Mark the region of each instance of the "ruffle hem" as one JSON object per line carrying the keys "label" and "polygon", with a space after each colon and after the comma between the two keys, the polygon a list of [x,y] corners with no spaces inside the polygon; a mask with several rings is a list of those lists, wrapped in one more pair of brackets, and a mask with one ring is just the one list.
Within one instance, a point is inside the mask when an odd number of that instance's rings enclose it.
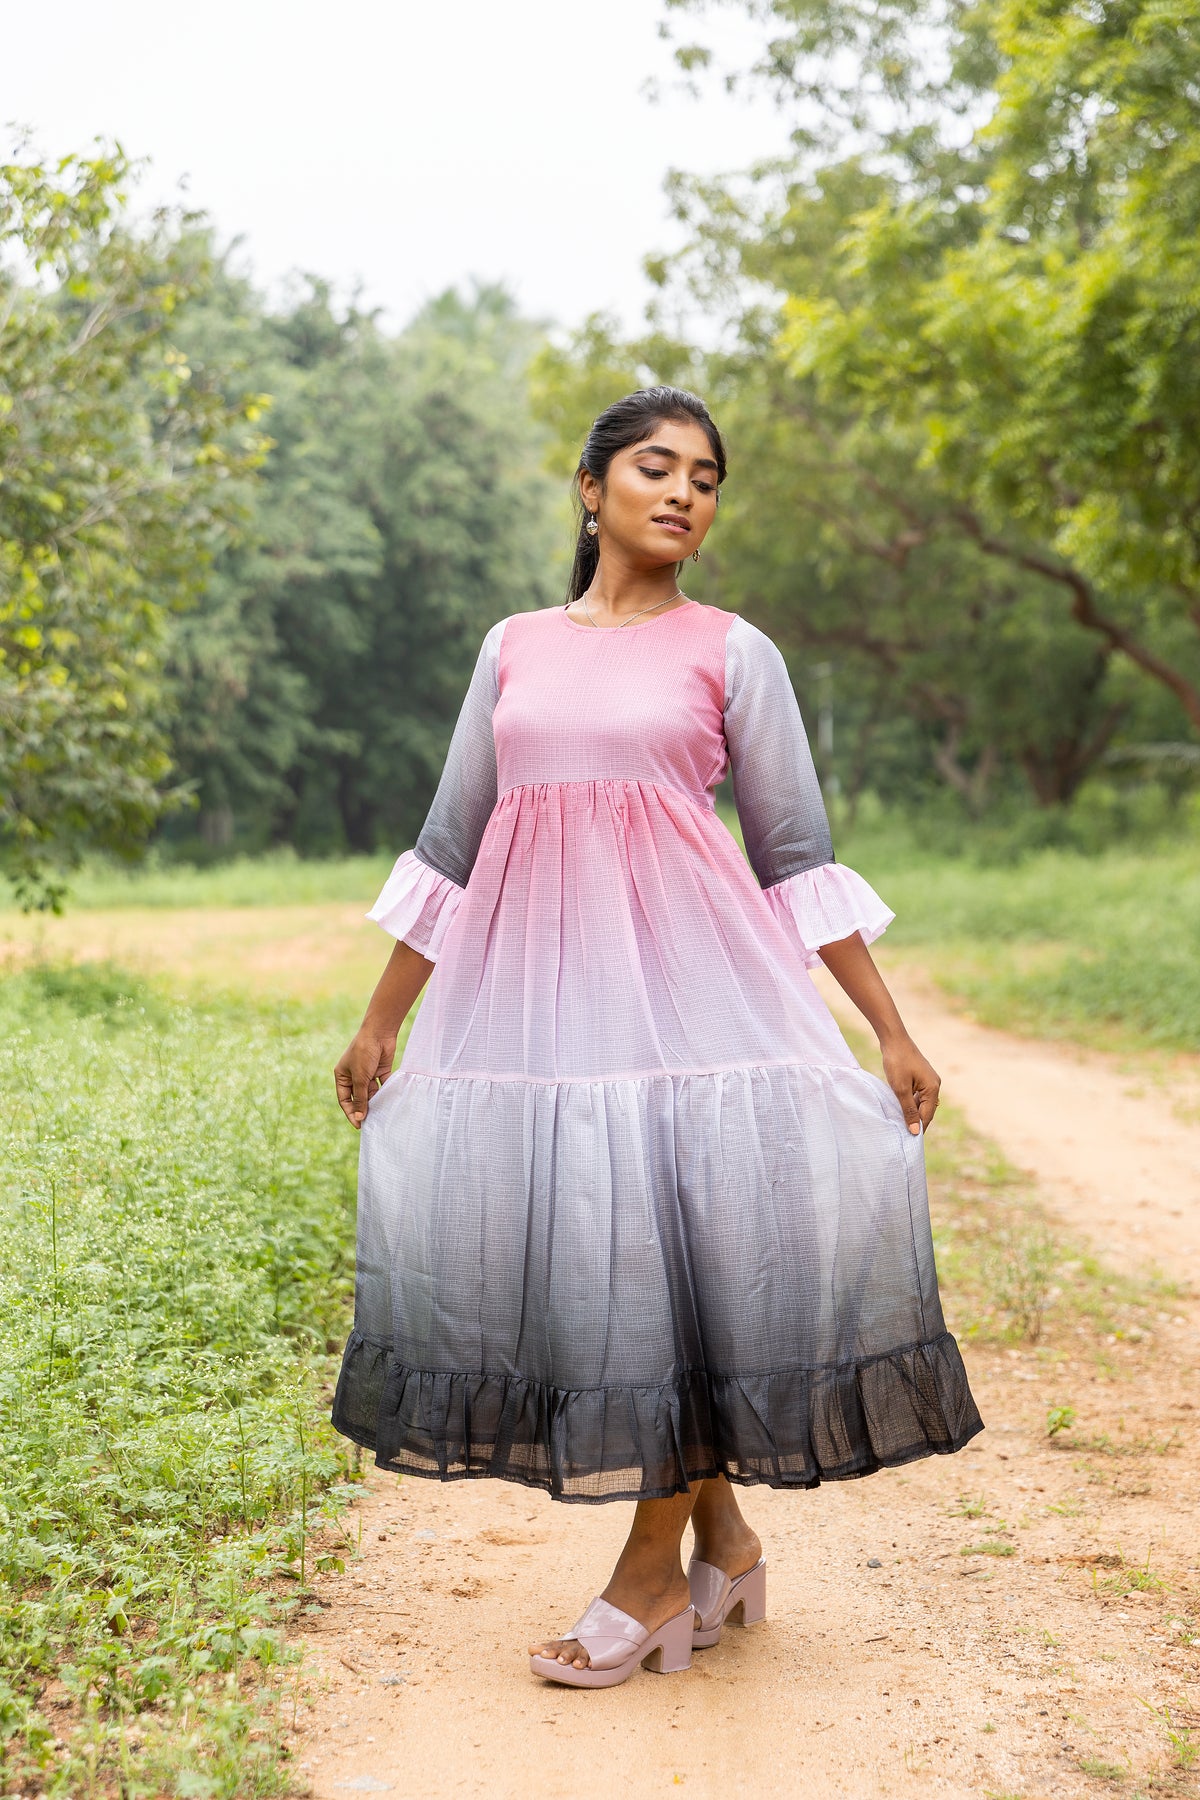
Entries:
{"label": "ruffle hem", "polygon": [[368,1341],[355,1331],[347,1344],[332,1413],[337,1431],[375,1454],[377,1465],[399,1473],[449,1480],[476,1477],[507,1479],[548,1491],[555,1499],[588,1503],[660,1498],[687,1491],[689,1483],[723,1474],[733,1483],[808,1490],[824,1481],[853,1479],[934,1454],[954,1454],[983,1428],[952,1334],[846,1364],[736,1378],[690,1370],[669,1384],[568,1390],[501,1374],[436,1372],[405,1367],[385,1345]]}

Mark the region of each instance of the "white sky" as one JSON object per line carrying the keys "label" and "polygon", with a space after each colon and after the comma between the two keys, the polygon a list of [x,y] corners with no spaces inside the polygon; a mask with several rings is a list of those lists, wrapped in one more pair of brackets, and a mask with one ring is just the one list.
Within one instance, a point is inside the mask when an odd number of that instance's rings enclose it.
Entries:
{"label": "white sky", "polygon": [[[735,169],[784,146],[785,124],[767,99],[729,101],[713,83],[700,102],[676,93],[669,46],[658,38],[659,0],[458,0],[205,0],[183,9],[155,0],[54,0],[46,7],[6,5],[0,58],[0,126],[30,126],[38,146],[52,154],[86,147],[102,132],[153,163],[136,192],[138,205],[177,198],[184,177],[187,201],[211,214],[224,240],[243,234],[242,260],[270,288],[293,268],[325,275],[344,296],[360,277],[366,303],[384,306],[389,324],[400,324],[429,296],[471,276],[507,282],[526,311],[573,325],[594,309],[615,310],[628,327],[637,326],[646,293],[640,258],[678,242],[661,186],[670,166],[700,172]],[[750,47],[749,27],[735,14],[705,32],[733,52]],[[656,105],[641,92],[652,77],[667,91]]]}

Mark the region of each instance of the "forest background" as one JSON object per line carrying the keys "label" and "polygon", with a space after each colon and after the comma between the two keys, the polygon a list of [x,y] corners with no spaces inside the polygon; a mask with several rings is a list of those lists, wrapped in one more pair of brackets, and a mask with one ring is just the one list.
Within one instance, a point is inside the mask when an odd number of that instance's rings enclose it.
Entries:
{"label": "forest background", "polygon": [[600,315],[566,338],[492,288],[443,295],[396,335],[311,276],[273,309],[221,252],[210,220],[178,211],[139,226],[128,205],[136,173],[116,145],[51,167],[19,154],[0,181],[4,311],[0,358],[0,859],[25,902],[53,906],[80,858],[94,851],[207,859],[288,844],[304,857],[402,848],[420,827],[482,632],[504,612],[555,601],[566,569],[568,475],[591,416],[627,387],[663,378],[708,396],[733,450],[725,509],[689,591],[756,620],[787,652],[831,798],[853,817],[865,797],[940,839],[983,841],[999,853],[1189,830],[1200,763],[1200,464],[1197,342],[1196,22],[1184,5],[856,4],[854,0],[755,3],[763,50],[755,68],[717,70],[703,42],[703,8],[673,3],[665,15],[686,78],[755,84],[778,102],[791,129],[789,155],[720,181],[671,177],[671,204],[690,241],[678,255],[646,262],[657,295],[636,341]]}

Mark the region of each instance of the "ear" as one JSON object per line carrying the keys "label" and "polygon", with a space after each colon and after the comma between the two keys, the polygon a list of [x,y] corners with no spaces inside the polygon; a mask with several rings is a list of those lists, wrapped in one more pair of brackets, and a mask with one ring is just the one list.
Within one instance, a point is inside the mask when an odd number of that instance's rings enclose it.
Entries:
{"label": "ear", "polygon": [[579,491],[584,504],[588,511],[594,514],[598,512],[601,498],[601,485],[589,471],[583,469],[579,476]]}

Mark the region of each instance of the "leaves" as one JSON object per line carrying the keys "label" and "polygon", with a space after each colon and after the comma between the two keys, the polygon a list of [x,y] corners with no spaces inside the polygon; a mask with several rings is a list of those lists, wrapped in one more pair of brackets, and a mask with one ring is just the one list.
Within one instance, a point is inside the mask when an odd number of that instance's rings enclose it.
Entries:
{"label": "leaves", "polygon": [[140,234],[123,217],[129,162],[116,150],[94,158],[65,157],[54,169],[34,159],[0,164],[0,865],[27,906],[58,906],[67,873],[89,846],[131,852],[177,795],[166,784],[170,761],[162,714],[162,671],[170,612],[194,598],[219,527],[228,517],[226,478],[260,461],[262,440],[244,429],[245,411],[225,400],[217,370],[192,367],[171,338],[178,317],[210,279],[209,251],[190,214],[160,219]]}

